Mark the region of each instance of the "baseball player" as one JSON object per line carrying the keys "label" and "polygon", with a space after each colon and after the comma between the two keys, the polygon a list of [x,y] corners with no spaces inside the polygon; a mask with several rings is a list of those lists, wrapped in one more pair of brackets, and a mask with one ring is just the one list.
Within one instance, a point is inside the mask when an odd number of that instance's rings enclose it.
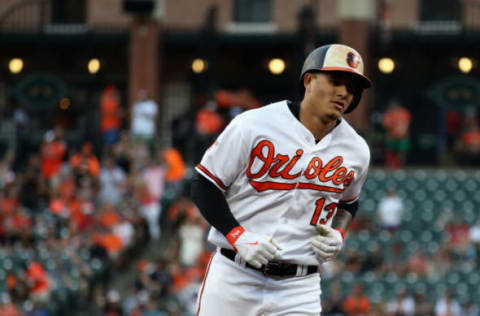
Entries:
{"label": "baseball player", "polygon": [[212,226],[207,239],[218,247],[209,264],[198,298],[197,316],[319,315],[321,311],[319,265],[335,257],[342,248],[347,227],[358,208],[358,197],[367,174],[370,157],[368,145],[341,116],[352,111],[358,105],[363,90],[371,86],[370,80],[363,75],[364,66],[361,56],[352,48],[338,43],[317,48],[308,55],[304,63],[300,79],[300,87],[303,97],[301,102],[282,101],[239,114],[226,128],[205,154],[196,168],[197,174],[192,184],[192,197],[203,215]]}

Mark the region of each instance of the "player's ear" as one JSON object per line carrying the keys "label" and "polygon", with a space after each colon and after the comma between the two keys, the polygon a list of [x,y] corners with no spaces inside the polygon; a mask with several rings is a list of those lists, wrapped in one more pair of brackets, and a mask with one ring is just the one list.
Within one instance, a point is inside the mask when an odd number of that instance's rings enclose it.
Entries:
{"label": "player's ear", "polygon": [[306,91],[307,91],[309,86],[310,86],[312,81],[313,81],[315,75],[312,73],[308,72],[304,75],[303,80],[303,82],[305,90]]}

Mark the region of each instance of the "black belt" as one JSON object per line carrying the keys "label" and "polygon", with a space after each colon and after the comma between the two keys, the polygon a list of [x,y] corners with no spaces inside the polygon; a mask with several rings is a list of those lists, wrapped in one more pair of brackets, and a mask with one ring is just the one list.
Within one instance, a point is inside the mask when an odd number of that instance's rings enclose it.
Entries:
{"label": "black belt", "polygon": [[[255,270],[262,272],[265,276],[274,277],[292,277],[297,275],[297,271],[298,265],[296,264],[282,262],[276,261],[270,261],[267,265],[263,265],[260,269],[253,266],[246,262],[246,267]],[[235,261],[236,252],[232,250],[224,248],[220,248],[220,253],[227,258],[233,261]],[[318,266],[310,265],[306,266],[307,272],[301,275],[307,275],[318,272]]]}

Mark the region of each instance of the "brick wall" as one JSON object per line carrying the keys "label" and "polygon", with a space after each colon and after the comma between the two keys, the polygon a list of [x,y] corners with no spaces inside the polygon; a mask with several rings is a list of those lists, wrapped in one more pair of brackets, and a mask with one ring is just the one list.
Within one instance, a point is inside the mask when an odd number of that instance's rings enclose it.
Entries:
{"label": "brick wall", "polygon": [[131,17],[123,11],[123,0],[89,0],[87,6],[87,18],[89,24],[98,25],[106,24],[115,25],[128,25],[131,20]]}

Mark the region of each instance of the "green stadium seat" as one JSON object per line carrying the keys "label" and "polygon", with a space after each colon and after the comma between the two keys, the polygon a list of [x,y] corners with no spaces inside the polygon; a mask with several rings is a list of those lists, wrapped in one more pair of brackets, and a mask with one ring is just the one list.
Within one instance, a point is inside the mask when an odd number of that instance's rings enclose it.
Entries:
{"label": "green stadium seat", "polygon": [[437,192],[437,191],[439,188],[439,181],[433,178],[431,178],[427,180],[425,184],[425,188],[430,192]]}
{"label": "green stadium seat", "polygon": [[12,270],[13,266],[13,262],[12,259],[8,258],[5,258],[3,261],[3,268],[8,271]]}

